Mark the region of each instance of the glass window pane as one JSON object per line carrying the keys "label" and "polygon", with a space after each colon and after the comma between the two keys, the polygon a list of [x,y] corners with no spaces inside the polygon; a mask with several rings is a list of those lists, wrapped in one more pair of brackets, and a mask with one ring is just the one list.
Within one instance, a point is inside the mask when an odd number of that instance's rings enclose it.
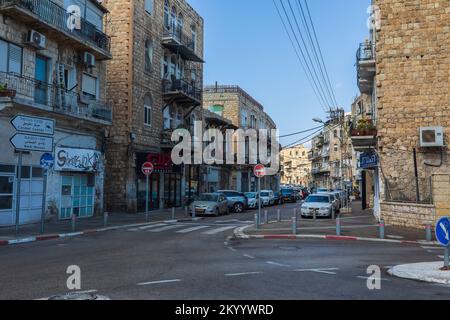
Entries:
{"label": "glass window pane", "polygon": [[27,166],[22,166],[21,173],[21,178],[25,179],[29,179],[30,177],[30,173],[31,167]]}
{"label": "glass window pane", "polygon": [[91,196],[92,197],[87,197],[87,204],[88,206],[92,206],[93,204],[93,197]]}
{"label": "glass window pane", "polygon": [[74,196],[79,196],[80,194],[80,187],[74,187]]}
{"label": "glass window pane", "polygon": [[32,170],[32,177],[35,178],[42,178],[43,176],[43,169],[38,167],[33,167]]}
{"label": "glass window pane", "polygon": [[72,177],[68,176],[63,176],[62,179],[62,184],[65,185],[72,185]]}
{"label": "glass window pane", "polygon": [[1,176],[0,177],[0,194],[4,194],[13,193],[13,177]]}
{"label": "glass window pane", "polygon": [[12,209],[12,203],[13,197],[11,196],[0,196],[0,210],[8,210]]}
{"label": "glass window pane", "polygon": [[15,166],[11,165],[0,165],[0,172],[14,173],[15,171]]}

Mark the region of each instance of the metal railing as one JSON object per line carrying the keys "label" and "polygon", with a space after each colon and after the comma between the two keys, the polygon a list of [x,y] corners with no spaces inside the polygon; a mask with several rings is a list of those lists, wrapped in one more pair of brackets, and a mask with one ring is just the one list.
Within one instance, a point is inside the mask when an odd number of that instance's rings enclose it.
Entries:
{"label": "metal railing", "polygon": [[188,48],[192,51],[195,52],[196,48],[196,44],[194,39],[190,36],[183,32],[182,27],[177,25],[173,25],[168,30],[165,26],[163,34],[163,39],[170,39],[175,41],[181,45],[182,45]]}
{"label": "metal railing", "polygon": [[432,179],[431,177],[422,177],[417,179],[411,176],[409,177],[405,177],[402,179],[389,179],[386,177],[384,178],[385,186],[385,200],[388,202],[409,203],[426,204],[433,204]]}
{"label": "metal railing", "polygon": [[54,112],[65,114],[91,120],[99,120],[107,122],[112,122],[112,109],[104,103],[93,98],[73,91],[68,91],[61,87],[37,80],[33,78],[13,73],[0,72],[0,84],[5,85],[9,89],[16,91],[15,100],[25,104],[34,105],[41,105],[51,107]]}
{"label": "metal railing", "polygon": [[357,51],[357,62],[363,61],[374,60],[375,56],[374,51],[374,47],[372,43],[370,42],[360,43],[358,50]]}
{"label": "metal railing", "polygon": [[166,94],[170,94],[177,93],[181,92],[190,97],[198,101],[201,101],[202,97],[202,90],[198,89],[195,85],[187,81],[180,79],[172,79],[174,80],[163,79],[162,81],[163,93]]}
{"label": "metal railing", "polygon": [[16,6],[29,11],[34,14],[47,23],[65,32],[73,34],[82,40],[86,40],[92,44],[110,53],[110,37],[96,28],[97,27],[81,17],[80,29],[72,29],[68,27],[68,22],[72,18],[72,14],[67,12],[67,10],[51,0],[0,0],[0,8],[4,8],[10,6]]}

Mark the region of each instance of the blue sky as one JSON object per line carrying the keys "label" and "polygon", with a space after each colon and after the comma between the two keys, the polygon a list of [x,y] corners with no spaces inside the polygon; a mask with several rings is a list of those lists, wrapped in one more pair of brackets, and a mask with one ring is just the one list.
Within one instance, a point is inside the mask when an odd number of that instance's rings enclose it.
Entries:
{"label": "blue sky", "polygon": [[[318,101],[303,72],[281,23],[272,0],[187,0],[205,19],[205,84],[213,84],[216,80],[220,84],[238,84],[264,105],[265,109],[278,125],[281,135],[315,127],[316,125],[311,119],[315,117],[325,118],[325,114]],[[368,37],[368,30],[366,26],[367,15],[366,10],[371,0],[309,0],[308,2],[328,71],[339,104],[349,111],[351,103],[358,92],[356,84],[355,57],[358,44]],[[281,140],[283,145],[302,137],[302,136]]]}

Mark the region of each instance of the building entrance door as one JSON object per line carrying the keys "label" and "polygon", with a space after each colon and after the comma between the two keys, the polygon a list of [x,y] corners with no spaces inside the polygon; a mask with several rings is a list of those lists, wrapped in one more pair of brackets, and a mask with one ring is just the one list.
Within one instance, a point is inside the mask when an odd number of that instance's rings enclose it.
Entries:
{"label": "building entrance door", "polygon": [[14,196],[14,181],[15,179],[13,174],[4,174],[0,173],[0,225],[10,225],[14,223],[13,219],[14,215],[13,216],[14,200],[13,202]]}

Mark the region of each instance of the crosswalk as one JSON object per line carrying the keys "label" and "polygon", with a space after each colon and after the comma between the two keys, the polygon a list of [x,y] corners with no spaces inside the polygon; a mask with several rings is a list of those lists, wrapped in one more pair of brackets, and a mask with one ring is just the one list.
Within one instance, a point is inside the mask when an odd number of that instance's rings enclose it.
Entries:
{"label": "crosswalk", "polygon": [[444,249],[442,246],[436,245],[422,245],[421,248],[425,250],[429,253],[435,255],[436,255],[437,258],[442,259],[444,258],[443,253]]}
{"label": "crosswalk", "polygon": [[158,223],[156,224],[146,225],[138,227],[127,229],[128,232],[145,232],[150,233],[173,232],[176,234],[182,235],[189,234],[195,232],[205,235],[215,235],[223,233],[229,231],[243,225],[233,224],[200,224],[200,225],[188,223]]}

